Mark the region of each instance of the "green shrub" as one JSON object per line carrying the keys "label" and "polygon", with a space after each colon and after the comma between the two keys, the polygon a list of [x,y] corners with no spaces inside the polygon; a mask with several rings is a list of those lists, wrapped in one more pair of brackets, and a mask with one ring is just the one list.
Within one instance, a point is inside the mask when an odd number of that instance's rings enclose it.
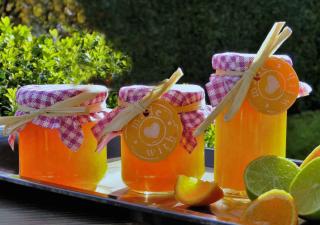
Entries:
{"label": "green shrub", "polygon": [[320,144],[320,111],[308,111],[298,114],[292,115],[288,117],[287,138],[287,155],[289,158],[304,159],[313,149]]}
{"label": "green shrub", "polygon": [[15,107],[13,104],[14,90],[20,86],[31,84],[49,84],[72,83],[87,83],[91,80],[104,80],[108,82],[115,77],[127,72],[130,68],[130,60],[120,52],[116,51],[105,41],[104,36],[97,33],[73,32],[69,37],[61,38],[57,30],[50,30],[49,34],[44,34],[36,37],[31,34],[30,28],[22,25],[15,26],[11,25],[9,17],[1,18],[0,25],[0,114],[5,115],[12,113]]}
{"label": "green shrub", "polygon": [[211,57],[213,53],[227,51],[256,52],[261,44],[272,25],[276,21],[286,21],[293,31],[293,35],[278,52],[287,53],[293,58],[295,68],[300,78],[310,83],[314,89],[314,93],[309,97],[297,102],[289,112],[299,112],[303,110],[320,108],[320,66],[319,62],[320,48],[320,1],[316,0],[301,1],[297,0],[270,0],[266,1],[256,0],[229,1],[221,0],[187,0],[183,1],[177,0],[94,0],[90,1],[78,0],[84,9],[86,20],[88,26],[106,33],[119,48],[127,52],[133,59],[133,70],[129,78],[131,83],[154,82],[166,78],[177,66],[181,66],[185,73],[181,81],[190,83],[205,84],[213,70],[211,66]]}
{"label": "green shrub", "polygon": [[77,0],[8,0],[4,1],[0,1],[0,9],[1,15],[5,15],[9,16],[17,23],[21,23],[30,26],[34,28],[33,32],[39,34],[44,33],[53,28],[59,28],[61,32],[66,28],[65,26],[79,29],[84,27],[86,19],[82,5],[77,2]]}
{"label": "green shrub", "polygon": [[3,15],[9,15],[17,21],[34,27],[34,33],[41,33],[52,27],[56,27],[63,31],[64,24],[80,29],[87,28],[101,31],[105,33],[119,49],[128,53],[133,59],[133,67],[131,75],[121,82],[123,83],[153,83],[165,78],[180,65],[186,74],[183,78],[182,82],[204,84],[212,72],[211,61],[212,53],[226,51],[256,52],[268,31],[275,21],[286,21],[293,30],[293,35],[283,46],[278,53],[287,53],[293,58],[296,70],[300,78],[312,84],[314,91],[311,96],[295,104],[289,112],[300,112],[307,109],[320,109],[320,75],[320,65],[317,60],[320,53],[320,15],[319,11],[320,1],[314,0],[303,1],[271,0],[266,1],[250,0],[237,1],[211,0],[187,0],[183,1],[177,0],[90,0],[9,0],[0,2],[0,9]]}
{"label": "green shrub", "polygon": [[215,140],[215,126],[212,124],[210,124],[210,125],[205,132],[205,147],[212,148],[214,148]]}

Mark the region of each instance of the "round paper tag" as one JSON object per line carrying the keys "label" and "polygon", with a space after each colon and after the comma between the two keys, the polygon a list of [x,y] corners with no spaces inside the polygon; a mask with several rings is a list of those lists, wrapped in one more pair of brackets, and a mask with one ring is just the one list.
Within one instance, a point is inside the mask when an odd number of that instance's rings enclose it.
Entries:
{"label": "round paper tag", "polygon": [[165,159],[176,147],[179,144],[182,133],[182,126],[180,118],[174,107],[165,101],[163,100],[157,100],[151,104],[145,112],[140,114],[127,124],[124,130],[124,137],[126,142],[133,154],[134,154],[141,159],[148,161],[159,161]]}
{"label": "round paper tag", "polygon": [[265,114],[278,114],[285,111],[289,109],[291,105],[295,102],[299,92],[299,81],[298,77],[296,73],[290,64],[283,60],[275,57],[270,57],[260,69],[257,74],[252,81],[248,94],[248,98],[251,105],[258,111]]}

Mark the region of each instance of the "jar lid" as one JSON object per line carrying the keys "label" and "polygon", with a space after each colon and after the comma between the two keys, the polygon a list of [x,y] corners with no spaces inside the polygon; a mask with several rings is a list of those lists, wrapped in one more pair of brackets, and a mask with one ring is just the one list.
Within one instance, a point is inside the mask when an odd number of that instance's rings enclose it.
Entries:
{"label": "jar lid", "polygon": [[[83,143],[84,135],[82,128],[82,124],[99,120],[103,118],[106,110],[105,105],[105,100],[108,94],[108,91],[106,87],[98,85],[28,85],[20,88],[17,93],[16,100],[19,106],[15,116],[22,118],[26,115],[31,116],[31,122],[29,118],[21,123],[22,126],[9,136],[9,144],[13,147],[15,136],[18,133],[23,129],[23,125],[29,121],[34,124],[45,128],[54,129],[58,129],[61,140],[65,146],[74,151],[78,150]],[[64,106],[60,106],[54,114],[54,105],[59,102],[64,102],[65,102]],[[79,98],[76,102],[75,99],[83,93],[82,97],[88,93],[87,98]],[[51,116],[47,116],[46,111],[50,109],[51,107]],[[72,108],[79,110],[84,110],[77,114],[76,111],[72,111]],[[67,100],[72,98],[74,102],[73,105]],[[66,111],[72,112],[69,115]],[[33,109],[30,112],[29,108]],[[70,106],[66,104],[71,104]],[[63,109],[65,107],[68,109]],[[92,112],[90,109],[91,106]]]}
{"label": "jar lid", "polygon": [[[168,91],[161,97],[167,100],[173,104],[178,106],[182,106],[194,103],[203,100],[205,96],[205,93],[203,88],[197,85],[189,84],[176,84]],[[137,101],[141,99],[148,93],[152,90],[153,86],[139,85],[133,85],[131,86],[126,86],[121,88],[119,92],[119,100],[123,102],[132,103]]]}
{"label": "jar lid", "polygon": [[[161,99],[171,104],[179,115],[183,127],[182,136],[180,142],[188,152],[192,152],[197,145],[197,140],[192,134],[194,129],[200,125],[203,120],[211,113],[212,107],[205,104],[205,93],[203,88],[197,85],[182,84],[178,84],[173,86],[170,90],[162,95]],[[119,92],[119,106],[106,114],[106,116],[95,125],[92,130],[95,137],[99,140],[105,129],[109,124],[126,106],[124,103],[133,103],[138,101],[152,91],[153,86],[137,85],[122,87]],[[99,143],[99,146],[104,146],[107,141],[113,136],[111,135]]]}
{"label": "jar lid", "polygon": [[48,107],[58,102],[63,101],[84,92],[96,93],[97,95],[92,99],[88,101],[81,104],[82,105],[89,105],[99,103],[104,101],[108,95],[108,90],[106,87],[99,85],[68,85],[62,84],[64,85],[27,85],[20,88],[17,92],[16,96],[16,100],[19,105],[26,106],[32,108],[38,109]]}
{"label": "jar lid", "polygon": [[[254,60],[255,54],[242,53],[230,52],[224,52],[226,53],[222,53],[214,54],[212,58],[212,63],[213,69],[217,70],[230,71],[246,71],[249,67],[253,60]],[[274,55],[275,57],[279,57],[287,62],[291,65],[293,64],[291,59],[289,56],[285,55]]]}

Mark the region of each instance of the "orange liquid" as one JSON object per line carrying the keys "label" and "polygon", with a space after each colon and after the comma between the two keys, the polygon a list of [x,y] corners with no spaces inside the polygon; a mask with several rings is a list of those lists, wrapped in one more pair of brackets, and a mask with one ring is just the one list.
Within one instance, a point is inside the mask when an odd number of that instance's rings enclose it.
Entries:
{"label": "orange liquid", "polygon": [[95,152],[97,142],[92,133],[91,132],[91,128],[95,123],[88,123],[82,126],[84,137],[83,143],[79,149],[75,152],[72,151],[65,146],[60,139],[59,134],[57,129],[42,128],[29,122],[19,135],[19,150],[20,172],[20,176],[25,178],[57,184],[72,187],[84,189],[94,190],[97,184],[104,175],[107,168],[107,164],[106,151],[99,152]]}
{"label": "orange liquid", "polygon": [[173,191],[177,176],[181,174],[194,177],[201,178],[205,170],[204,165],[204,138],[202,134],[196,139],[198,144],[192,153],[188,153],[182,145],[180,144],[176,147],[168,157],[163,160],[156,162],[145,161],[137,157],[132,153],[124,139],[125,138],[121,138],[121,147],[122,169],[122,176],[123,180],[131,190],[144,193],[153,192],[153,193],[160,192],[164,193]]}
{"label": "orange liquid", "polygon": [[233,119],[227,122],[224,121],[224,113],[221,113],[217,118],[215,123],[216,137],[214,163],[214,178],[221,187],[234,190],[241,191],[245,190],[243,178],[244,171],[246,167],[250,162],[258,157],[265,155],[275,155],[285,157],[286,145],[286,126],[287,114],[286,112],[275,115],[269,115],[260,113],[254,110],[246,100],[240,109]]}

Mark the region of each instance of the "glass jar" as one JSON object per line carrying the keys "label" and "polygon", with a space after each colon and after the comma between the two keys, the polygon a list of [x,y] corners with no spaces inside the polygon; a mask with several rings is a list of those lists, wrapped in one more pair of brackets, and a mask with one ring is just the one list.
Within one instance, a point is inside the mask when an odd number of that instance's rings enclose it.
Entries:
{"label": "glass jar", "polygon": [[[36,109],[48,107],[72,98],[86,92],[92,92],[94,97],[78,105],[91,108],[90,113],[58,115],[40,115],[33,119],[32,122],[28,122],[19,133],[19,164],[20,176],[24,178],[55,184],[83,189],[94,190],[97,184],[105,175],[107,168],[107,160],[106,151],[96,152],[97,146],[97,142],[91,131],[91,127],[95,125],[95,121],[103,115],[104,106],[107,95],[107,90],[104,86],[90,85],[28,85],[19,89],[17,93],[17,104]],[[26,114],[22,111],[18,111],[16,115]]]}
{"label": "glass jar", "polygon": [[[142,113],[129,122],[123,130],[121,136],[121,146],[122,176],[123,180],[131,190],[142,193],[169,193],[173,192],[177,176],[181,174],[201,178],[205,170],[204,161],[204,134],[194,139],[191,132],[203,121],[210,110],[205,104],[204,95],[204,91],[201,87],[194,85],[175,85],[172,89],[163,95],[160,100],[154,102]],[[130,86],[121,88],[119,94],[120,105],[136,102],[151,90],[151,87],[145,86]]]}
{"label": "glass jar", "polygon": [[[245,190],[243,177],[245,169],[251,161],[261,156],[268,155],[274,155],[284,157],[286,156],[286,135],[287,111],[272,115],[260,112],[251,105],[249,94],[248,94],[240,109],[231,120],[225,121],[224,117],[226,110],[219,114],[215,121],[215,144],[214,167],[214,180],[222,187],[234,191],[241,192]],[[248,69],[255,56],[251,54],[229,53],[216,54],[213,56],[212,63],[216,73],[211,76],[210,81],[206,86],[212,106],[216,106],[231,89],[240,78],[237,74],[242,73]],[[288,56],[277,56],[274,60],[280,58],[291,64],[293,63]],[[270,81],[276,88],[280,87],[272,76]],[[299,91],[298,79],[294,90]],[[261,77],[257,76],[257,82]],[[276,89],[270,91],[276,91]]]}
{"label": "glass jar", "polygon": [[215,143],[214,166],[214,179],[221,187],[234,190],[241,191],[245,190],[243,178],[244,171],[247,165],[253,160],[264,155],[275,155],[285,157],[286,155],[286,134],[287,114],[286,112],[275,115],[269,115],[258,112],[250,106],[248,100],[246,100],[232,120],[228,121],[224,121],[224,113],[222,113],[216,118],[215,125]]}

